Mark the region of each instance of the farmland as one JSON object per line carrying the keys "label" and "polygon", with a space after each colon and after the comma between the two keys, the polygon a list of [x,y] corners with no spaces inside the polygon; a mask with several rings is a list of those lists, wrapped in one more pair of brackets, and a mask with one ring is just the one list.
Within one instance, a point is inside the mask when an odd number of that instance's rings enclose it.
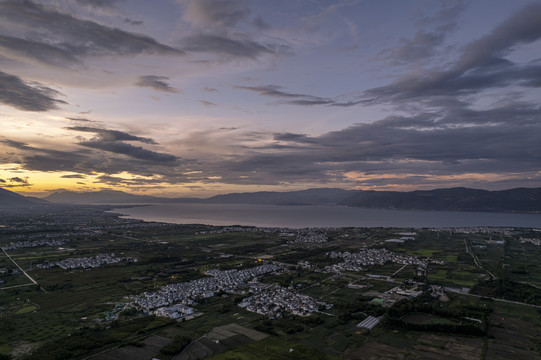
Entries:
{"label": "farmland", "polygon": [[[474,228],[468,229],[354,228],[300,229],[232,227],[215,227],[203,225],[176,225],[121,219],[103,206],[65,206],[34,213],[31,224],[26,219],[28,214],[12,212],[1,214],[0,246],[10,246],[9,255],[37,284],[33,283],[4,255],[0,259],[0,354],[20,359],[110,359],[122,357],[137,359],[193,359],[203,356],[209,359],[252,359],[255,353],[262,359],[371,359],[369,353],[384,359],[469,359],[540,358],[541,312],[540,246],[524,239],[541,238],[541,233],[533,229]],[[192,315],[174,319],[157,316],[133,303],[143,293],[152,294],[166,286],[210,278],[213,271],[238,272],[255,268],[265,264],[274,264],[280,269],[236,288],[219,289],[205,297],[194,298]],[[255,289],[276,286],[332,306],[313,310],[309,316],[302,316],[283,308],[276,317],[250,311],[239,306]],[[133,260],[82,268],[41,267],[37,265],[69,259],[89,258],[104,253]],[[332,258],[331,253],[350,254],[358,259],[368,253],[368,248],[373,259],[360,266],[350,266],[344,258]],[[356,327],[368,315],[382,320],[371,330]],[[386,242],[401,233],[414,233],[413,239],[401,242]],[[26,241],[33,247],[13,247],[18,241]],[[34,242],[38,239],[55,239],[60,243]],[[309,241],[316,233],[318,241]]]}

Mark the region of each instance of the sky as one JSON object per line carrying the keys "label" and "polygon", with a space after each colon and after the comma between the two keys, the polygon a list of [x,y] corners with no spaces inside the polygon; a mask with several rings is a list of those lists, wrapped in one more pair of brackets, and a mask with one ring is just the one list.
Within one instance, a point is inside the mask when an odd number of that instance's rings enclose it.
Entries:
{"label": "sky", "polygon": [[407,191],[461,186],[491,190],[541,186],[541,1],[477,0],[473,1],[431,0],[276,0],[272,1],[214,0],[0,0],[0,187],[27,195],[42,196],[59,190],[88,191],[111,189],[147,195],[205,197],[220,193],[258,191],[286,191],[320,187],[336,187],[348,189]]}

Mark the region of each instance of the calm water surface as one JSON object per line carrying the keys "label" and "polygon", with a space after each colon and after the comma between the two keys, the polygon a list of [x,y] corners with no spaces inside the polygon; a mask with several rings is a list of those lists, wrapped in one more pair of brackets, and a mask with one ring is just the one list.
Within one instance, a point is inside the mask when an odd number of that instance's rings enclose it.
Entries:
{"label": "calm water surface", "polygon": [[116,209],[115,212],[125,214],[125,218],[134,218],[143,220],[182,224],[235,225],[241,225],[265,227],[286,227],[293,228],[316,227],[461,227],[488,226],[541,227],[541,214],[494,213],[474,212],[428,211],[385,210],[334,206],[284,206],[240,204],[160,204],[150,206]]}

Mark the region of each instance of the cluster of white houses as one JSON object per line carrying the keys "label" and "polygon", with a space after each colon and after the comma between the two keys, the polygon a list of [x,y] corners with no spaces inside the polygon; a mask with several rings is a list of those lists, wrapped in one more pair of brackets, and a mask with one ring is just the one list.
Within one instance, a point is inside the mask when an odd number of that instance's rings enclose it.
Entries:
{"label": "cluster of white houses", "polygon": [[386,249],[364,249],[356,253],[347,252],[337,252],[333,251],[326,254],[331,258],[341,258],[345,260],[339,263],[327,266],[324,268],[324,272],[330,272],[337,273],[345,271],[361,271],[365,270],[364,266],[379,265],[383,265],[390,262],[406,265],[416,265],[419,273],[427,270],[428,260],[417,258],[417,257],[400,254],[395,253]]}
{"label": "cluster of white houses", "polygon": [[436,228],[432,228],[429,230],[437,232],[442,231],[446,231],[456,233],[474,234],[479,233],[496,233],[504,235],[512,235],[516,233],[516,229],[512,228],[502,227],[478,226],[480,227],[456,227]]}
{"label": "cluster of white houses", "polygon": [[[52,239],[50,238],[64,239],[78,237],[86,236],[95,235],[95,233],[86,231],[82,232],[83,231],[71,231],[67,232],[45,232],[29,233],[31,234],[25,233],[13,235],[9,238],[14,240],[19,239],[26,239],[28,242],[28,239],[34,239],[45,238]],[[1,230],[6,228],[0,228]]]}
{"label": "cluster of white houses", "polygon": [[205,273],[211,277],[198,279],[187,282],[166,285],[155,292],[146,292],[137,296],[133,302],[136,307],[146,311],[150,311],[158,309],[157,315],[168,316],[164,314],[176,311],[173,309],[168,309],[177,304],[188,305],[192,305],[199,299],[212,297],[218,292],[236,292],[241,288],[247,286],[248,282],[259,276],[280,270],[281,266],[270,264],[266,264],[251,268],[242,270],[229,270],[225,271],[217,270],[210,270]]}
{"label": "cluster of white houses", "polygon": [[32,241],[24,241],[12,242],[9,244],[1,247],[4,251],[26,248],[42,247],[49,246],[61,246],[65,244],[67,240],[36,240]]}
{"label": "cluster of white houses", "polygon": [[246,310],[273,318],[280,318],[285,311],[300,316],[307,316],[313,314],[323,308],[330,309],[333,305],[318,301],[310,296],[299,294],[296,292],[282,287],[278,285],[254,284],[250,287],[250,291],[253,295],[244,299],[238,305]]}
{"label": "cluster of white houses", "polygon": [[521,243],[530,243],[534,245],[539,246],[541,245],[541,239],[533,238],[526,238],[520,237],[519,239]]}
{"label": "cluster of white houses", "polygon": [[97,268],[107,264],[113,264],[121,262],[137,262],[137,258],[127,257],[118,257],[113,253],[108,254],[99,254],[95,256],[91,257],[72,258],[68,258],[60,261],[51,262],[35,265],[39,268],[45,269],[57,266],[63,269],[70,269],[85,268],[83,269]]}
{"label": "cluster of white houses", "polygon": [[312,229],[306,229],[308,230],[301,231],[297,234],[293,240],[287,241],[290,243],[324,243],[328,241],[328,237],[326,233],[324,232],[315,231]]}
{"label": "cluster of white houses", "polygon": [[174,319],[178,319],[186,316],[194,314],[194,310],[193,308],[183,304],[178,304],[170,306],[157,308],[154,312],[155,315]]}

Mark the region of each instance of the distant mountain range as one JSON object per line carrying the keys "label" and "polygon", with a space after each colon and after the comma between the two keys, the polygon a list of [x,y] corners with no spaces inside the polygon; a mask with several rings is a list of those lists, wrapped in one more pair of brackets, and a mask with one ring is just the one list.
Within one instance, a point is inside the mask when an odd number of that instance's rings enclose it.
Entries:
{"label": "distant mountain range", "polygon": [[261,204],[284,205],[338,205],[358,192],[357,191],[332,188],[318,188],[298,191],[284,192],[265,192],[243,193],[234,193],[214,196],[203,201],[207,203],[232,203]]}
{"label": "distant mountain range", "polygon": [[235,193],[214,196],[206,199],[192,198],[167,198],[143,195],[129,194],[121,191],[105,190],[94,192],[76,192],[64,191],[54,193],[42,199],[26,197],[4,189],[0,189],[0,206],[13,206],[34,205],[51,203],[74,204],[137,204],[160,203],[212,203],[230,204],[235,203],[285,205],[338,205],[384,209],[471,211],[504,212],[541,212],[541,188],[520,188],[498,191],[491,191],[463,188],[453,188],[407,192],[347,190],[332,188],[317,188],[308,190],[285,192],[269,192]]}
{"label": "distant mountain range", "polygon": [[54,193],[42,199],[54,203],[76,204],[78,203],[97,204],[125,204],[148,203],[220,203],[224,204],[231,203],[262,204],[285,205],[335,205],[356,193],[356,191],[337,189],[318,188],[299,191],[285,192],[265,192],[243,193],[234,193],[214,196],[206,199],[194,198],[167,198],[151,196],[129,194],[121,191],[105,190],[94,192],[78,192],[64,191]]}
{"label": "distant mountain range", "polygon": [[[52,203],[75,204],[134,204],[159,203],[182,202],[183,198],[176,198],[178,199],[158,197],[145,195],[136,195],[114,190],[100,190],[102,191],[88,192],[78,192],[66,191],[56,192],[43,198],[45,200]],[[184,198],[187,202],[196,201],[200,199],[194,199]]]}
{"label": "distant mountain range", "polygon": [[31,197],[26,197],[17,193],[0,188],[0,207],[26,206],[33,205],[38,205],[47,204],[47,201],[39,198]]}
{"label": "distant mountain range", "polygon": [[464,188],[448,188],[423,191],[400,192],[384,191],[360,191],[346,200],[341,202],[340,205],[385,209],[426,210],[471,211],[504,212],[541,212],[541,188],[520,188],[498,191],[492,191]]}

